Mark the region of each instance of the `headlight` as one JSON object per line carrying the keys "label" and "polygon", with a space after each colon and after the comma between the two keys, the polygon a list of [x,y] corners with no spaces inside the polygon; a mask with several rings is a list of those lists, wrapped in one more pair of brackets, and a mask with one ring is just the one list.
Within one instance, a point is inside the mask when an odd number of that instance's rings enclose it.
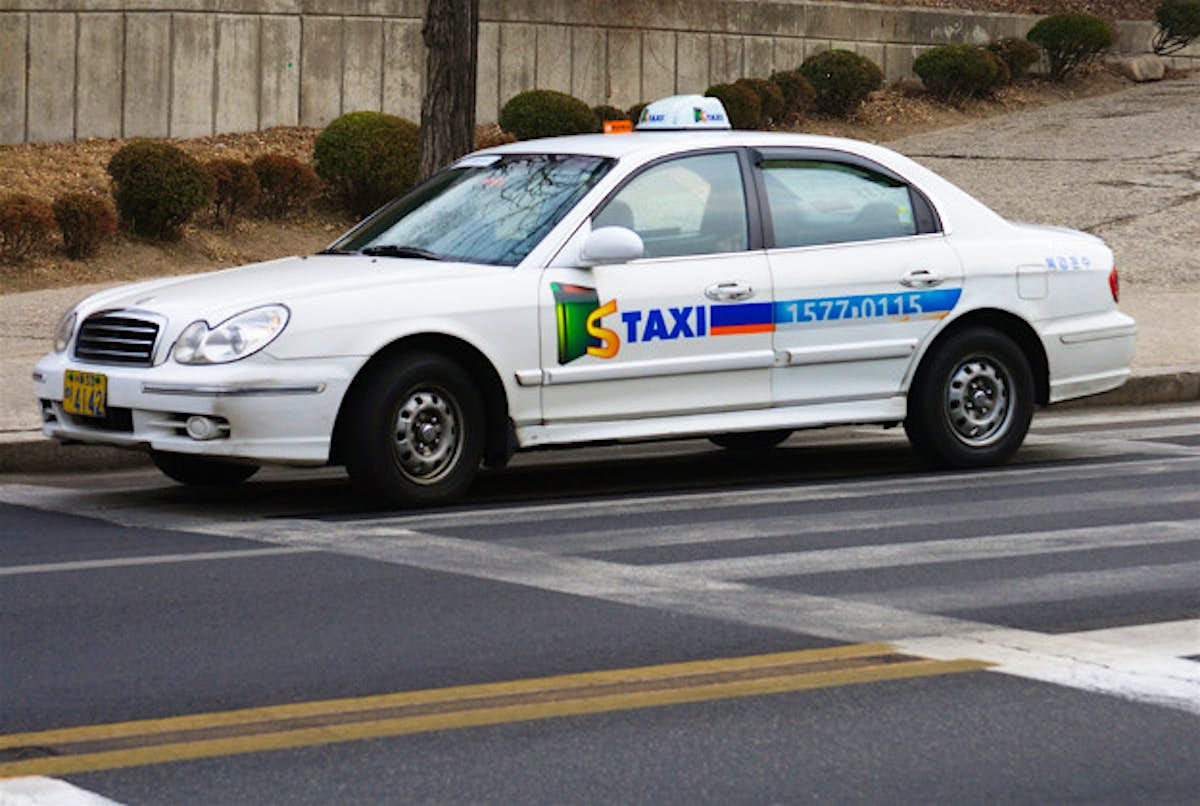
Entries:
{"label": "headlight", "polygon": [[281,305],[269,305],[239,314],[210,329],[205,321],[196,321],[186,327],[177,340],[173,353],[175,361],[182,364],[214,364],[232,362],[246,357],[264,348],[282,332],[289,319],[289,310]]}
{"label": "headlight", "polygon": [[69,345],[73,334],[77,316],[74,309],[62,317],[55,331],[54,344],[54,351],[58,353],[64,352]]}

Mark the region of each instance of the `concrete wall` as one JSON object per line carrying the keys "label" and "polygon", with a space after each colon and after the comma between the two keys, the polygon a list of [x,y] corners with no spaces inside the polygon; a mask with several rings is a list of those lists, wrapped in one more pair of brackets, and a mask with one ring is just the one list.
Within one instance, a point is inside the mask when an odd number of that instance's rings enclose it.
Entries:
{"label": "concrete wall", "polygon": [[[420,33],[423,0],[0,0],[0,142],[47,141],[92,137],[151,136],[187,137],[284,125],[322,126],[344,112],[374,108],[418,120],[425,52]],[[807,55],[836,46],[855,50],[879,63],[889,79],[910,75],[914,56],[930,45],[1024,35],[1037,17],[930,9],[776,0],[481,0],[477,114],[480,122],[496,121],[502,103],[518,92],[537,87],[567,91],[591,103],[623,106],[677,92],[700,92],[713,83],[797,67]],[[1150,23],[1121,23],[1120,46],[1124,52],[1145,52],[1155,27]],[[1179,66],[1200,66],[1200,45],[1172,59]]]}

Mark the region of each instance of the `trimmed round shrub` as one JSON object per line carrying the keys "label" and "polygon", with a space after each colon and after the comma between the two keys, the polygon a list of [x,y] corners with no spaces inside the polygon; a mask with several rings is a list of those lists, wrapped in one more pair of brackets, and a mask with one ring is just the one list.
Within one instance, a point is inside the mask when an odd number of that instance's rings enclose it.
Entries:
{"label": "trimmed round shrub", "polygon": [[165,143],[142,140],[127,144],[116,152],[106,168],[114,183],[114,195],[122,226],[139,235],[166,240],[175,240],[180,237],[181,229],[197,211],[207,205],[213,194],[212,180],[199,162],[175,146]]}
{"label": "trimmed round shrub", "polygon": [[517,94],[506,103],[501,111],[499,121],[501,128],[522,140],[565,135],[600,132],[600,124],[591,108],[581,100],[568,94],[550,90],[531,90]]}
{"label": "trimmed round shrub", "polygon": [[598,126],[602,126],[605,121],[632,120],[625,111],[610,105],[599,105],[591,108],[597,120]]}
{"label": "trimmed round shrub", "polygon": [[913,69],[931,94],[943,101],[954,101],[969,97],[981,97],[990,93],[1001,84],[1007,69],[1002,73],[1003,64],[997,56],[978,46],[959,44],[936,46],[920,54],[914,62]]}
{"label": "trimmed round shrub", "polygon": [[260,184],[256,173],[248,163],[233,159],[223,158],[210,161],[205,166],[214,184],[214,193],[215,219],[228,229],[236,215],[254,207],[258,204],[261,193]]}
{"label": "trimmed round shrub", "polygon": [[111,237],[117,230],[116,212],[107,200],[85,193],[67,193],[56,198],[52,206],[53,216],[63,236],[64,250],[71,259],[81,260],[93,256],[103,241]]}
{"label": "trimmed round shrub", "polygon": [[1039,48],[1028,40],[1014,37],[1006,37],[990,43],[987,47],[988,51],[994,54],[1004,62],[1009,71],[1010,81],[1018,81],[1026,76],[1030,68],[1037,63],[1041,55]]}
{"label": "trimmed round shrub", "polygon": [[1060,80],[1078,68],[1096,59],[1115,43],[1115,34],[1109,23],[1097,16],[1080,13],[1067,13],[1047,17],[1037,22],[1027,35],[1027,39],[1040,47],[1046,52],[1050,68],[1050,78]]}
{"label": "trimmed round shrub", "polygon": [[9,262],[18,262],[49,250],[55,227],[52,208],[44,202],[26,194],[10,194],[0,198],[0,259]]}
{"label": "trimmed round shrub", "polygon": [[999,55],[992,51],[982,47],[983,54],[994,63],[998,72],[997,84],[993,89],[1008,85],[1012,83],[1012,74],[1007,64]]}
{"label": "trimmed round shrub", "polygon": [[259,211],[269,217],[280,217],[290,212],[308,206],[322,191],[322,182],[310,166],[292,157],[278,154],[267,154],[256,158],[250,165],[257,178],[260,190]]}
{"label": "trimmed round shrub", "polygon": [[804,116],[813,106],[816,92],[812,85],[799,70],[777,71],[771,75],[770,80],[778,86],[783,95],[785,103],[785,115],[793,115]]}
{"label": "trimmed round shrub", "polygon": [[396,116],[374,111],[360,111],[346,114],[329,123],[316,139],[314,147],[314,167],[317,175],[329,185],[336,197],[356,215],[365,216],[412,187],[418,177],[420,129],[416,124]]}
{"label": "trimmed round shrub", "polygon": [[760,102],[760,125],[781,122],[786,115],[787,103],[782,91],[774,82],[768,79],[750,78],[741,78],[735,84],[747,87],[756,93]]}
{"label": "trimmed round shrub", "polygon": [[1155,11],[1158,29],[1152,42],[1153,52],[1160,55],[1169,55],[1185,48],[1200,36],[1200,0],[1164,0]]}
{"label": "trimmed round shrub", "polygon": [[745,84],[719,84],[710,86],[703,95],[719,99],[725,109],[731,125],[734,129],[756,129],[760,127],[762,115],[761,102],[757,93]]}
{"label": "trimmed round shrub", "polygon": [[639,123],[643,111],[648,104],[644,102],[632,105],[627,111],[628,118],[632,121],[635,126]]}
{"label": "trimmed round shrub", "polygon": [[816,91],[815,106],[819,111],[832,116],[844,117],[856,110],[872,91],[879,89],[883,84],[883,76],[879,67],[869,59],[847,50],[838,49],[821,52],[807,58],[799,69]]}

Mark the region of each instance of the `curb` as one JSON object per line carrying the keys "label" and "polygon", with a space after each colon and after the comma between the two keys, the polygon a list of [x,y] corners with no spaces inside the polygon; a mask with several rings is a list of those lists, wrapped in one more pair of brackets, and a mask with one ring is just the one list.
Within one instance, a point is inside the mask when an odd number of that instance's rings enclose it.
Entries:
{"label": "curb", "polygon": [[[95,445],[67,445],[43,437],[38,430],[0,433],[0,474],[28,474],[113,471],[153,466],[146,452]],[[1132,376],[1118,389],[1103,394],[1055,405],[1057,410],[1164,404],[1200,401],[1200,370],[1188,369]]]}
{"label": "curb", "polygon": [[1120,406],[1130,406],[1190,402],[1200,400],[1200,370],[1174,370],[1131,376],[1120,388],[1102,394],[1056,404],[1056,410]]}

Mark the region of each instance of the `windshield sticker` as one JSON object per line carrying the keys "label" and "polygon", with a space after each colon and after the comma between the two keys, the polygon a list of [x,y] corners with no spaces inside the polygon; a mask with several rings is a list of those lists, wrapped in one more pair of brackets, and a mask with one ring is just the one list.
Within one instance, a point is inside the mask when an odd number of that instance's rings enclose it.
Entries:
{"label": "windshield sticker", "polygon": [[[841,321],[887,320],[898,322],[942,319],[955,307],[961,295],[961,289],[944,289],[898,294],[811,298],[781,301],[653,308],[642,310],[621,311],[615,298],[601,305],[595,288],[552,282],[556,311],[559,365],[563,365],[587,355],[603,359],[614,358],[619,352],[622,341],[629,344],[763,333]],[[602,320],[615,315],[620,319],[606,327]]]}

